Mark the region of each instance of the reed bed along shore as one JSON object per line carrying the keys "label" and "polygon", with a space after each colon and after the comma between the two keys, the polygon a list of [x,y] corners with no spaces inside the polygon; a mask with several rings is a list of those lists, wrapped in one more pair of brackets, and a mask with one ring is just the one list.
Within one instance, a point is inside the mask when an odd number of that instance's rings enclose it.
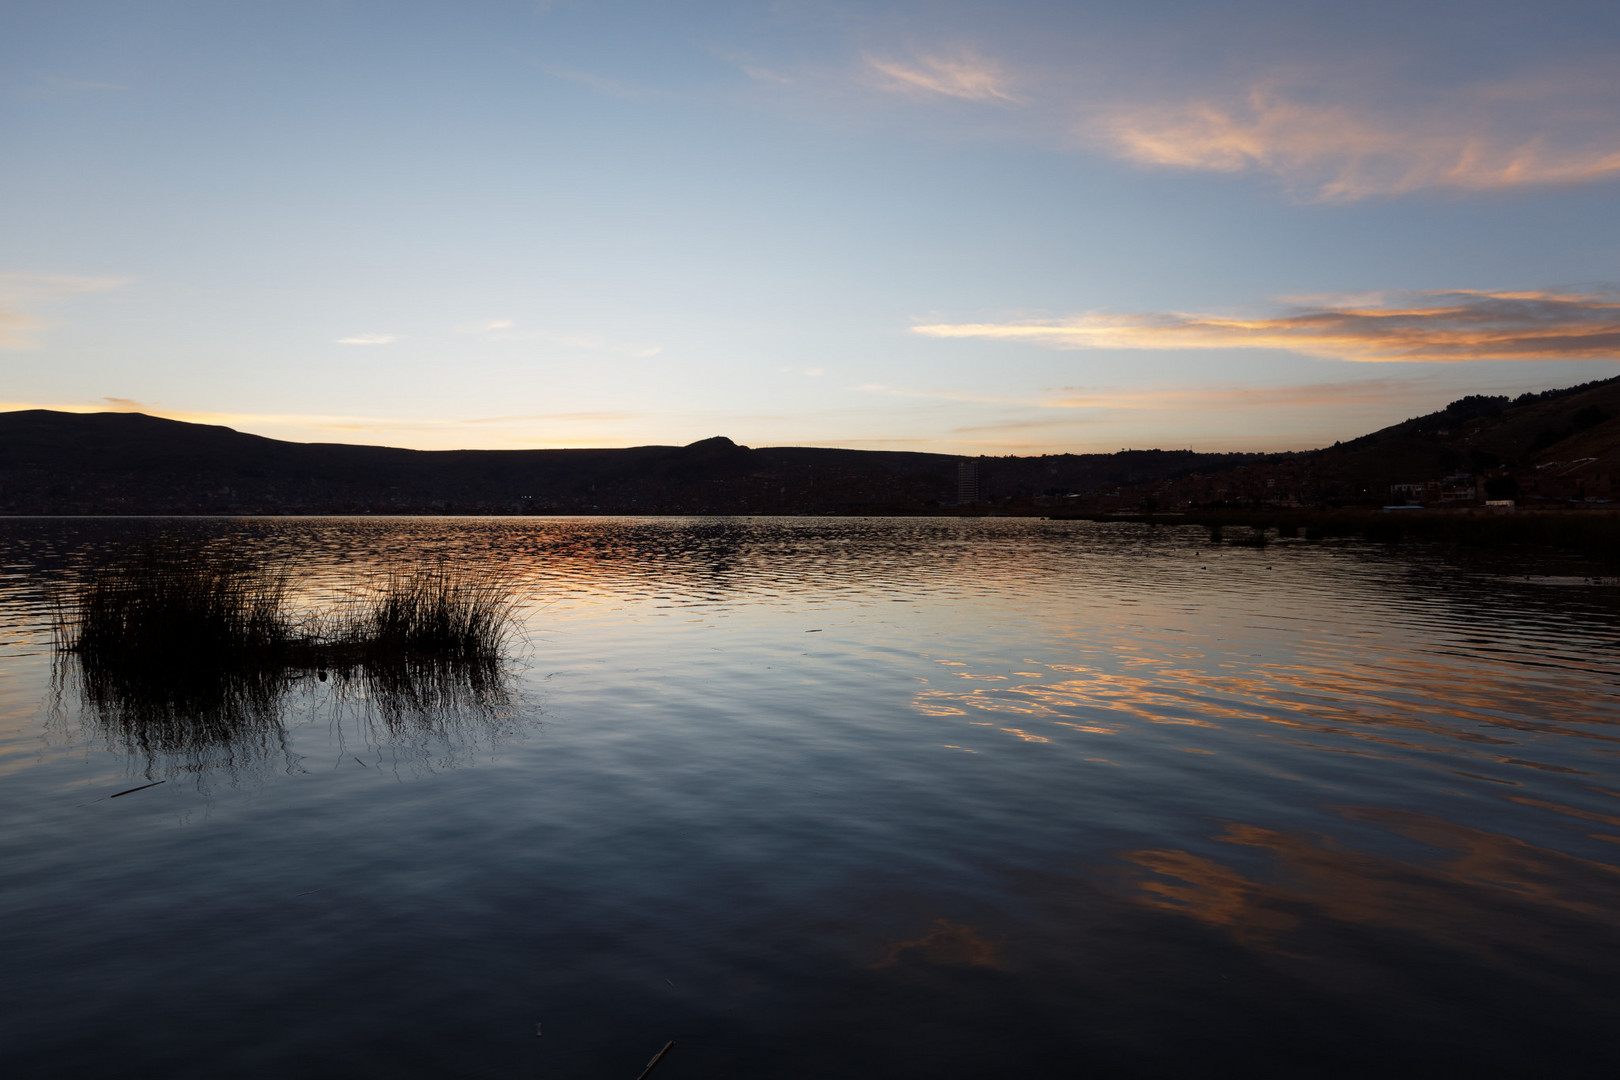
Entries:
{"label": "reed bed along shore", "polygon": [[331,610],[295,611],[289,574],[224,545],[182,541],[151,543],[123,558],[89,570],[63,587],[58,596],[55,631],[60,676],[71,683],[113,744],[145,756],[259,754],[282,736],[281,705],[290,688],[303,682],[331,680],[344,702],[363,701],[374,718],[395,735],[407,729],[438,730],[468,715],[500,716],[510,703],[505,659],[514,624],[513,590],[496,574],[439,561],[406,565],[362,584],[357,599]]}

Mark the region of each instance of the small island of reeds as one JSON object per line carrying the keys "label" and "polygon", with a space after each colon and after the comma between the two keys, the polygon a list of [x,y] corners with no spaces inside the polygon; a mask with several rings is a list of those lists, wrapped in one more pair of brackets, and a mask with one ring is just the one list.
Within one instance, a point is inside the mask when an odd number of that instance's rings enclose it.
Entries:
{"label": "small island of reeds", "polygon": [[295,685],[330,681],[342,702],[358,702],[395,734],[413,724],[435,732],[468,715],[499,717],[510,705],[504,658],[515,620],[511,589],[498,575],[441,561],[414,563],[362,581],[350,602],[322,610],[297,610],[291,601],[293,583],[286,571],[219,542],[174,540],[151,542],[125,556],[87,570],[63,586],[57,598],[55,632],[58,666],[113,745],[142,757],[234,758],[280,741],[282,700]]}

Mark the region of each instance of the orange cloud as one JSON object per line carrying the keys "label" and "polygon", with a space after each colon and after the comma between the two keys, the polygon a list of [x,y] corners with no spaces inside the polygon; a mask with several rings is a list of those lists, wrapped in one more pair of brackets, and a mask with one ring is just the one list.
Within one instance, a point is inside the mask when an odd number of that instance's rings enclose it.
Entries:
{"label": "orange cloud", "polygon": [[1324,358],[1364,362],[1455,362],[1493,360],[1620,359],[1620,300],[1610,297],[1543,292],[1497,293],[1461,290],[1400,294],[1386,301],[1316,305],[1278,316],[1246,318],[1182,313],[1120,314],[1093,313],[1066,319],[986,324],[937,324],[912,327],[913,332],[929,337],[1021,340],[1063,349],[1121,349],[1176,350],[1236,348],[1280,349]]}
{"label": "orange cloud", "polygon": [[[1590,183],[1620,178],[1620,101],[1616,100],[1611,60],[1569,59],[1554,68],[1526,69],[1494,79],[1436,85],[1430,74],[1415,79],[1377,56],[1349,66],[1268,61],[1241,84],[1185,84],[1171,90],[1150,74],[1151,64],[1122,69],[1125,58],[1096,56],[1088,63],[1001,62],[965,47],[908,53],[865,52],[843,78],[880,92],[928,101],[947,99],[1021,105],[1018,129],[1025,137],[1070,148],[1078,145],[1143,165],[1203,172],[1269,174],[1306,201],[1343,202],[1429,190],[1480,192]],[[994,138],[1007,136],[1007,125],[997,125]]]}
{"label": "orange cloud", "polygon": [[[1264,87],[1254,88],[1240,104],[1200,100],[1174,105],[1125,104],[1101,109],[1084,126],[1085,137],[1121,157],[1145,164],[1215,172],[1267,171],[1316,200],[1344,202],[1376,195],[1397,195],[1423,189],[1478,191],[1592,182],[1620,176],[1620,125],[1613,114],[1572,121],[1578,110],[1545,100],[1559,91],[1526,83],[1473,89],[1464,103],[1440,102],[1424,107],[1382,110],[1339,104],[1304,104]],[[1539,123],[1526,125],[1507,117],[1525,104],[1544,114]]]}

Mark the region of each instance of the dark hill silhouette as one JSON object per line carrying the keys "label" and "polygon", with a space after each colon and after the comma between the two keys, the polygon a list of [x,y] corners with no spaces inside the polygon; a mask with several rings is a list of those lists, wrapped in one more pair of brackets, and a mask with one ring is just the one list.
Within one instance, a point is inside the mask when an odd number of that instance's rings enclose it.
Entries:
{"label": "dark hill silhouette", "polygon": [[1445,472],[1469,471],[1480,473],[1503,467],[1522,470],[1556,459],[1614,452],[1620,442],[1620,378],[1616,378],[1537,394],[1525,394],[1515,399],[1475,395],[1456,400],[1442,410],[1363,436],[1324,454],[1325,462],[1352,473],[1387,476],[1392,483]]}
{"label": "dark hill silhouette", "polygon": [[[0,413],[0,514],[243,513],[914,513],[949,511],[956,501],[959,455],[803,447],[748,448],[720,436],[685,445],[611,449],[425,451],[349,444],[297,443],[133,413],[78,414],[32,410]],[[1286,454],[1222,454],[1153,450],[977,459],[982,501],[999,508],[1044,513],[1258,506],[1376,506],[1393,500],[1468,503],[1490,496],[1551,503],[1612,497],[1620,470],[1620,378],[1517,397],[1468,396],[1433,412],[1321,450]]]}
{"label": "dark hill silhouette", "polygon": [[1317,451],[1266,456],[1238,467],[1140,485],[1123,494],[1126,503],[1202,507],[1265,505],[1337,506],[1386,504],[1390,502],[1467,503],[1495,497],[1534,502],[1604,499],[1620,495],[1620,377],[1511,398],[1473,395],[1452,402],[1447,407]]}
{"label": "dark hill silhouette", "polygon": [[[750,449],[719,436],[680,447],[649,446],[620,449],[424,451],[348,444],[294,443],[135,413],[80,414],[32,410],[0,413],[0,512],[17,514],[222,513],[900,513],[936,510],[956,500],[958,456],[938,454],[797,447]],[[1232,465],[1259,456],[1150,450],[1108,454],[979,459],[985,500],[1090,492]]]}

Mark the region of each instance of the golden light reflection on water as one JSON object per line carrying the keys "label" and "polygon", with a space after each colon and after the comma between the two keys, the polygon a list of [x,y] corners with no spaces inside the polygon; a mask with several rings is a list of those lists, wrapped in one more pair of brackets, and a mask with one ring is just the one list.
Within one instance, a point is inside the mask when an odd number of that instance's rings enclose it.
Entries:
{"label": "golden light reflection on water", "polygon": [[1004,966],[1001,943],[985,939],[979,930],[973,926],[953,922],[946,918],[936,918],[926,933],[915,939],[899,941],[890,944],[884,956],[870,966],[875,969],[891,967],[905,959],[918,959],[937,964],[998,968]]}
{"label": "golden light reflection on water", "polygon": [[[1216,729],[1236,725],[1267,724],[1311,734],[1340,736],[1406,750],[1433,748],[1433,738],[1468,745],[1451,753],[1478,754],[1467,747],[1516,746],[1527,737],[1550,734],[1603,743],[1620,743],[1613,719],[1595,713],[1580,695],[1552,696],[1526,686],[1517,671],[1448,665],[1408,656],[1375,667],[1340,655],[1333,663],[1302,657],[1294,664],[1255,663],[1243,673],[1173,664],[1168,658],[1127,657],[1121,663],[1144,674],[1062,663],[1045,664],[1046,672],[1010,672],[1029,681],[1016,682],[1008,675],[966,670],[954,672],[954,679],[1007,685],[959,688],[950,680],[915,691],[911,708],[930,717],[1009,716],[1038,720],[1088,734],[1117,735],[1134,722]],[[1482,757],[1497,764],[1580,776],[1586,770],[1497,752]],[[1026,740],[1032,735],[1025,727],[1001,729]],[[963,661],[936,660],[942,667],[965,668]]]}
{"label": "golden light reflection on water", "polygon": [[[1286,935],[1314,919],[1408,932],[1448,947],[1482,953],[1535,945],[1542,951],[1579,951],[1581,924],[1620,928],[1620,866],[1577,856],[1417,812],[1379,808],[1345,808],[1343,817],[1383,828],[1442,855],[1432,859],[1404,858],[1355,850],[1335,838],[1231,823],[1214,840],[1262,852],[1272,861],[1272,872],[1264,878],[1206,856],[1173,847],[1122,852],[1122,860],[1148,872],[1130,883],[1139,903],[1222,929],[1246,945],[1286,951],[1293,947]],[[1548,919],[1552,911],[1571,918],[1561,922]]]}
{"label": "golden light reflection on water", "polygon": [[[1509,801],[1548,810],[1560,814],[1584,820],[1593,821],[1613,826],[1620,827],[1620,817],[1588,811],[1545,800],[1519,796],[1507,796]],[[1620,840],[1620,837],[1611,837],[1604,834],[1589,834],[1600,838]]]}

